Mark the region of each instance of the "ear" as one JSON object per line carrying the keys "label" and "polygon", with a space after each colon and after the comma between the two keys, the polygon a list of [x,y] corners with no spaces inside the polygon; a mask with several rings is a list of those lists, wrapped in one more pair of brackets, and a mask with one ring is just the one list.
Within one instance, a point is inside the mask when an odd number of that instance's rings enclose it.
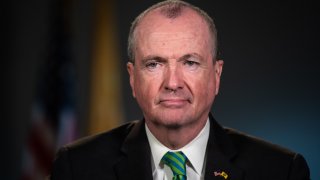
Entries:
{"label": "ear", "polygon": [[130,85],[132,90],[132,93],[133,97],[136,97],[135,93],[134,82],[134,64],[132,62],[128,62],[127,65],[127,70],[129,74]]}
{"label": "ear", "polygon": [[219,91],[220,83],[221,76],[224,62],[222,61],[224,60],[217,60],[215,63],[215,78],[216,84],[215,89],[216,87],[215,92],[216,96],[217,95]]}

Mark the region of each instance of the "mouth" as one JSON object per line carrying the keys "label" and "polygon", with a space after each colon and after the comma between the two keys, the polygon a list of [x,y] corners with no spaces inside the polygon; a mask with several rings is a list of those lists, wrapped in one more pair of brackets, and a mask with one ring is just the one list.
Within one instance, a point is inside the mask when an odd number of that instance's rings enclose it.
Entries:
{"label": "mouth", "polygon": [[187,99],[163,99],[159,101],[159,104],[167,108],[181,108],[186,105],[190,103],[191,102]]}

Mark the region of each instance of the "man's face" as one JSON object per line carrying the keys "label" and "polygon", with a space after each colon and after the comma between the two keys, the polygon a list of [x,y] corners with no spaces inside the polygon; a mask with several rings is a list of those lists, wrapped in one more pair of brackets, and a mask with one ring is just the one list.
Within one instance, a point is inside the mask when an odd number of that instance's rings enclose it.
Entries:
{"label": "man's face", "polygon": [[146,122],[167,127],[179,127],[207,121],[206,120],[215,96],[218,92],[223,62],[217,60],[214,64],[212,52],[212,44],[207,24],[196,14],[193,11],[189,10],[178,17],[174,19],[169,19],[156,12],[152,12],[145,17],[139,25],[136,34],[135,64],[129,63],[127,67],[130,77],[130,82],[134,96],[142,109]]}

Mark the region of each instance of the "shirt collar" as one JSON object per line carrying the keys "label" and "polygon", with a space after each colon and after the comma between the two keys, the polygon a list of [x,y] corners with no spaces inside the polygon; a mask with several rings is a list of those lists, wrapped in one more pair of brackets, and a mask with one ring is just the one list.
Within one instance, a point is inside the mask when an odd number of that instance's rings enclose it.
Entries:
{"label": "shirt collar", "polygon": [[189,143],[185,146],[180,149],[176,150],[172,150],[163,145],[160,141],[158,141],[154,135],[153,135],[145,123],[145,127],[147,136],[150,146],[154,164],[153,164],[156,169],[161,167],[160,166],[160,162],[163,156],[169,151],[182,151],[187,157],[189,161],[197,173],[197,174],[201,175],[203,167],[205,156],[206,148],[209,136],[210,127],[210,123],[209,119],[208,119],[204,127],[196,137]]}

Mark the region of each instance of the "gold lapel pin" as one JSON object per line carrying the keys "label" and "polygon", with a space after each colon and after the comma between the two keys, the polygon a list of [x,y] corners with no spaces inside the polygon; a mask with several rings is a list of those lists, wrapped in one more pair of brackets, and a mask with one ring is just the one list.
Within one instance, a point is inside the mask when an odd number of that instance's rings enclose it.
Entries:
{"label": "gold lapel pin", "polygon": [[219,172],[215,171],[214,174],[214,176],[221,176],[225,179],[227,179],[228,178],[228,174],[227,173],[223,171]]}

